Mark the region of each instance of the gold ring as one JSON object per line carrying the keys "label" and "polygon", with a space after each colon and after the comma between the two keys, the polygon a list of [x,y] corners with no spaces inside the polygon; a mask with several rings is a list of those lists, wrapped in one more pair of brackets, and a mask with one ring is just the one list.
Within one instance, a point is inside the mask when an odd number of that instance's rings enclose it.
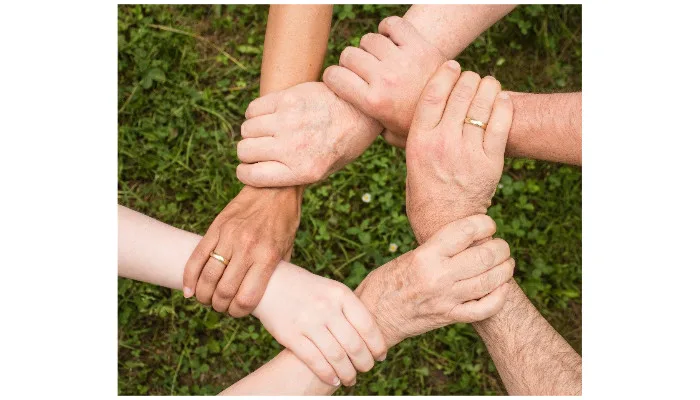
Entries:
{"label": "gold ring", "polygon": [[487,124],[481,121],[473,119],[469,117],[467,117],[464,122],[481,128],[485,130],[487,125]]}
{"label": "gold ring", "polygon": [[215,259],[220,262],[225,266],[227,266],[229,262],[229,260],[226,260],[223,256],[219,255],[212,251],[211,253],[210,251],[210,257]]}

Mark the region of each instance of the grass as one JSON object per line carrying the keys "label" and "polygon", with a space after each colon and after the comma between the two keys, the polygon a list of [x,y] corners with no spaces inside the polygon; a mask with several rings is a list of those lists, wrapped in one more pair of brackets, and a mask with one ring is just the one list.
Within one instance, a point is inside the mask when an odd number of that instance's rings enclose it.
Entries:
{"label": "grass", "polygon": [[[243,186],[235,178],[235,146],[246,105],[258,96],[259,76],[267,11],[267,6],[196,6],[119,6],[118,99],[119,103],[118,202],[177,227],[203,234],[215,216]],[[171,290],[119,278],[118,295],[118,394],[214,394],[261,366],[281,349],[255,318],[232,319],[219,314]],[[404,211],[405,153],[378,139],[358,160],[324,181],[307,189],[292,261],[314,272],[355,287],[370,270],[417,246]],[[577,350],[581,351],[581,168],[520,159],[508,160],[490,214],[498,222],[500,236],[507,240],[518,263],[516,277],[540,311]],[[535,92],[581,91],[581,6],[521,6],[478,38],[457,60],[467,69],[496,76],[507,90]],[[341,394],[506,394],[484,345],[469,325],[453,325],[405,341],[391,351],[387,360],[359,377],[356,387],[337,391]],[[336,6],[326,65],[334,64],[345,45],[356,44],[364,33],[375,30],[383,16],[402,15],[409,6]],[[364,192],[373,194],[370,204],[360,201]],[[389,253],[389,243],[397,243],[399,252]]]}

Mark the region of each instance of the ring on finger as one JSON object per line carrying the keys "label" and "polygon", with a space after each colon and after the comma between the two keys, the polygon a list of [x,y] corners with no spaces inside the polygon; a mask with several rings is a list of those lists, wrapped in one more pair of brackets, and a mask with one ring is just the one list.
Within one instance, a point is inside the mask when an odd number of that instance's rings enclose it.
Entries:
{"label": "ring on finger", "polygon": [[481,121],[474,119],[470,117],[467,117],[464,122],[481,128],[485,130],[487,125],[487,124]]}
{"label": "ring on finger", "polygon": [[220,262],[225,266],[226,266],[229,264],[230,260],[228,260],[222,256],[213,251],[211,252],[210,253],[210,257],[215,259]]}

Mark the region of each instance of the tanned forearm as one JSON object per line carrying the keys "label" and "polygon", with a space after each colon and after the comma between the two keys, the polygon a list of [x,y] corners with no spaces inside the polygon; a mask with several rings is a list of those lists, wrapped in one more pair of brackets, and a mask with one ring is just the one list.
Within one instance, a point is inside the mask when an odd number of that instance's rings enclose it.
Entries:
{"label": "tanned forearm", "polygon": [[508,138],[506,154],[511,157],[523,157],[577,165],[582,165],[582,93],[534,94],[509,92],[513,101],[514,109],[513,123]]}
{"label": "tanned forearm", "polygon": [[263,96],[271,92],[283,90],[301,83],[315,81],[319,78],[328,42],[332,13],[332,5],[271,5],[269,11],[264,46],[261,72],[260,95]]}
{"label": "tanned forearm", "polygon": [[475,4],[465,5],[430,5],[422,4],[412,6],[403,17],[408,21],[412,23],[426,40],[438,48],[448,60],[453,58],[463,51],[469,44],[488,28],[514,9],[516,5],[479,5]]}
{"label": "tanned forearm", "polygon": [[495,364],[506,389],[510,395],[580,395],[582,391],[582,358],[546,320],[536,309],[515,281],[511,280],[509,297],[503,309],[493,317],[473,324],[478,334],[482,337]]}
{"label": "tanned forearm", "polygon": [[[306,82],[317,80],[321,70],[329,36],[332,13],[332,5],[270,5],[264,47],[260,89],[261,96]],[[332,394],[337,388],[324,383],[301,361],[290,350],[285,350],[260,368],[223,391],[220,395],[239,395],[243,394],[270,395],[295,395],[310,394],[325,395]],[[264,190],[296,190],[301,194],[303,187]]]}
{"label": "tanned forearm", "polygon": [[[263,49],[263,59],[261,69],[260,96],[273,92],[283,90],[301,83],[315,81],[319,78],[327,46],[332,16],[332,5],[270,5]],[[299,205],[303,196],[304,186],[285,188],[256,188],[259,192],[272,191],[289,192],[291,199],[296,199]]]}

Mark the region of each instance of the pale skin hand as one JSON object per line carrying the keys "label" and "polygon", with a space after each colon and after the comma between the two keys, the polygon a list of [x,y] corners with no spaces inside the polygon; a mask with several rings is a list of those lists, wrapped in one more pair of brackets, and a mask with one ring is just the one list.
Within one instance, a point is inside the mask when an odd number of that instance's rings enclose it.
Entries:
{"label": "pale skin hand", "polygon": [[[514,261],[509,256],[508,244],[499,240],[494,240],[478,245],[473,244],[492,235],[495,231],[495,223],[488,216],[480,215],[451,223],[419,248],[396,259],[372,272],[355,291],[374,316],[390,347],[406,338],[456,322],[471,322],[494,315],[504,304],[508,281],[513,275]],[[221,393],[227,395],[256,394],[278,395],[331,394],[336,388],[322,382],[300,361],[285,350],[272,360]]]}
{"label": "pale skin hand", "polygon": [[[430,208],[443,210],[438,219],[462,218],[464,213],[484,206],[485,193],[492,193],[498,180],[489,179],[490,170],[497,167],[499,177],[512,109],[509,98],[498,95],[487,117],[486,108],[479,110],[485,114],[474,117],[489,122],[482,139],[478,138],[478,128],[465,125],[464,129],[458,127],[463,121],[463,115],[456,112],[468,108],[462,103],[470,99],[468,87],[473,87],[469,73],[464,73],[459,77],[458,70],[449,68],[449,61],[439,68],[422,93],[407,144],[408,183],[413,173],[420,177],[421,190],[407,191],[407,205],[415,201],[414,196],[420,197],[433,188],[435,192],[448,190],[439,186],[445,182],[451,182],[455,189],[441,199],[452,206]],[[581,358],[538,312],[515,282],[511,280],[508,284],[508,298],[505,307],[492,317],[473,324],[487,346],[509,394],[541,395],[558,394],[576,395],[581,393]],[[419,243],[441,227],[434,220],[422,218],[406,207]],[[461,185],[453,180],[457,177],[466,177],[483,172],[486,189],[478,185]],[[487,165],[482,172],[474,172],[473,166],[480,165],[482,153],[495,162],[490,169]],[[432,157],[432,151],[419,151],[427,144],[428,134],[441,153],[441,157]],[[468,109],[470,116],[475,111],[472,106],[480,95],[485,77]],[[468,154],[465,158],[467,162],[456,163],[455,154]],[[470,141],[469,129],[474,140]],[[432,126],[436,128],[424,131]]]}
{"label": "pale skin hand", "polygon": [[[281,344],[289,349],[328,385],[355,384],[356,369],[366,371],[372,368],[374,362],[373,358],[381,359],[386,356],[387,349],[382,333],[373,317],[355,294],[350,289],[339,283],[313,274],[289,263],[283,261],[273,270],[269,284],[259,304],[252,313]],[[181,289],[185,262],[200,240],[200,236],[175,228],[119,205],[119,231],[118,260],[119,276],[142,281],[175,289]]]}
{"label": "pale skin hand", "polygon": [[[509,97],[501,91],[500,83],[492,77],[480,78],[478,74],[471,72],[461,72],[457,61],[448,61],[439,68],[422,93],[410,132],[406,150],[407,166],[406,206],[410,223],[419,242],[427,240],[436,230],[453,220],[471,215],[485,213],[490,204],[503,170],[504,152],[513,113],[512,103]],[[487,124],[486,129],[463,122],[468,115]]]}
{"label": "pale skin hand", "polygon": [[[196,294],[198,300],[204,304],[212,304],[215,310],[239,317],[249,314],[261,299],[270,276],[280,259],[289,259],[300,218],[300,211],[303,187],[272,188],[260,189],[246,186],[229,204],[216,219],[188,262],[184,280],[185,298]],[[261,95],[284,89],[303,82],[317,80],[321,68],[327,44],[332,14],[332,5],[271,5],[268,17],[261,75]],[[226,266],[209,256],[211,250],[228,260],[236,253],[236,258]]]}
{"label": "pale skin hand", "polygon": [[[341,54],[340,65],[328,67],[324,73],[324,81],[338,96],[352,104],[367,115],[380,121],[387,129],[383,133],[386,140],[396,146],[405,147],[408,132],[418,98],[424,86],[439,65],[460,52],[485,29],[511,10],[513,6],[413,6],[404,18],[388,17],[379,24],[379,34],[369,33],[361,39],[360,48],[348,47]],[[526,157],[581,165],[581,93],[555,94],[526,94],[513,92],[514,118],[506,154],[515,157]],[[482,23],[469,25],[455,25],[464,19],[483,14]],[[457,31],[455,38],[447,34],[446,27],[454,27]]]}
{"label": "pale skin hand", "polygon": [[346,102],[341,100],[323,83],[315,82],[303,84],[253,100],[246,111],[247,119],[241,127],[241,133],[244,138],[238,145],[237,153],[241,163],[237,169],[237,177],[246,184],[260,187],[310,184],[321,180],[357,158],[372,142],[381,130],[381,126],[375,121],[366,117]]}

